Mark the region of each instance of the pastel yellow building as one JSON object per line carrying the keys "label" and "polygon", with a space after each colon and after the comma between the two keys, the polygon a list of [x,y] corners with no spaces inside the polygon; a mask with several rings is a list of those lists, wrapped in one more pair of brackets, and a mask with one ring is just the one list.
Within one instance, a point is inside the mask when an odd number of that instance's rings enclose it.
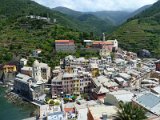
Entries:
{"label": "pastel yellow building", "polygon": [[73,68],[69,66],[68,66],[66,67],[65,68],[65,72],[72,73],[73,73]]}
{"label": "pastel yellow building", "polygon": [[3,70],[5,73],[12,72],[16,72],[17,70],[16,66],[14,65],[4,65]]}
{"label": "pastel yellow building", "polygon": [[73,80],[73,93],[77,95],[81,94],[80,93],[80,80],[76,78],[74,79]]}
{"label": "pastel yellow building", "polygon": [[99,71],[98,66],[96,63],[91,63],[93,64],[90,64],[91,69],[92,77],[97,77],[99,75]]}
{"label": "pastel yellow building", "polygon": [[92,77],[96,77],[99,76],[99,69],[97,68],[93,68],[95,69],[91,69],[92,75]]}

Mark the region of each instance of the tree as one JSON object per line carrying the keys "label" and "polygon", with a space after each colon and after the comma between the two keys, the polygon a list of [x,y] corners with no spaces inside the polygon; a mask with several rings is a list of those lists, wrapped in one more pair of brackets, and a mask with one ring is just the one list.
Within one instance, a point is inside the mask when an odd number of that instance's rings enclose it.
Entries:
{"label": "tree", "polygon": [[119,105],[119,109],[117,113],[116,120],[143,120],[147,118],[145,115],[145,111],[141,108],[136,106],[131,103],[126,103],[120,102]]}
{"label": "tree", "polygon": [[72,98],[72,99],[74,102],[77,98],[78,97],[74,95]]}
{"label": "tree", "polygon": [[14,49],[14,45],[11,44],[9,47],[9,50],[13,50]]}
{"label": "tree", "polygon": [[13,57],[11,53],[6,53],[5,55],[4,53],[3,60],[6,61],[10,61],[12,58]]}
{"label": "tree", "polygon": [[54,100],[51,99],[49,102],[49,106],[50,105],[54,106],[55,103]]}
{"label": "tree", "polygon": [[65,104],[66,103],[69,101],[69,98],[65,98],[63,99]]}
{"label": "tree", "polygon": [[18,49],[22,49],[22,45],[20,43],[18,46]]}
{"label": "tree", "polygon": [[89,98],[87,97],[89,97],[87,93],[85,93],[81,95],[82,98],[87,99]]}
{"label": "tree", "polygon": [[59,102],[55,102],[54,105],[57,106],[61,104]]}
{"label": "tree", "polygon": [[112,62],[114,62],[115,58],[115,53],[111,52],[111,54],[110,54]]}

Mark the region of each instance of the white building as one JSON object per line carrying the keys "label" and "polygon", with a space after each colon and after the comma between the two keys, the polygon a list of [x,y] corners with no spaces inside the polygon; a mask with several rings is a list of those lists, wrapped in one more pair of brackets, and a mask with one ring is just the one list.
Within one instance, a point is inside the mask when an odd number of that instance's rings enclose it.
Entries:
{"label": "white building", "polygon": [[84,42],[86,46],[91,46],[93,44],[93,40],[86,40],[82,41]]}
{"label": "white building", "polygon": [[115,38],[115,40],[107,40],[107,42],[112,42],[113,46],[113,48],[114,46],[117,51],[118,47],[118,42]]}
{"label": "white building", "polygon": [[47,104],[48,105],[42,105],[40,106],[40,110],[39,115],[40,113],[39,119],[55,120],[66,120],[66,117],[62,109],[61,110],[61,106],[51,106]]}
{"label": "white building", "polygon": [[117,111],[117,107],[116,106],[112,106],[100,105],[94,105],[96,106],[92,106],[88,107],[88,120],[113,120],[115,115],[116,115]]}
{"label": "white building", "polygon": [[152,92],[157,94],[160,95],[160,85],[158,86],[157,86],[153,88],[151,88],[151,90]]}
{"label": "white building", "polygon": [[119,101],[127,102],[131,102],[133,97],[134,97],[134,94],[132,92],[124,90],[117,90],[119,91],[109,92],[111,93],[106,93],[106,97],[104,98],[104,102],[105,104],[109,104],[118,106]]}
{"label": "white building", "polygon": [[20,65],[24,66],[28,64],[27,63],[28,60],[24,58],[20,59]]}
{"label": "white building", "polygon": [[43,51],[40,49],[36,49],[35,51],[34,49],[32,53],[34,57],[38,57],[38,55]]}
{"label": "white building", "polygon": [[51,76],[51,69],[50,68],[47,64],[43,63],[39,63],[36,59],[33,64],[33,78],[37,81],[39,81],[48,82],[48,81]]}
{"label": "white building", "polygon": [[29,76],[32,77],[32,73],[33,71],[32,67],[24,66],[25,67],[21,68],[21,73]]}

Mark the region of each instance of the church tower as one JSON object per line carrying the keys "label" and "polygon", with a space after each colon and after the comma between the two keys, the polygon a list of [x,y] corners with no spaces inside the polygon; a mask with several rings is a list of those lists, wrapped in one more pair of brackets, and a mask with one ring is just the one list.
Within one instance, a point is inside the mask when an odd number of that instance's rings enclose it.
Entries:
{"label": "church tower", "polygon": [[105,33],[103,33],[103,41],[105,41]]}
{"label": "church tower", "polygon": [[35,82],[41,81],[42,77],[41,79],[41,70],[38,60],[35,60],[33,64],[33,78],[37,81]]}

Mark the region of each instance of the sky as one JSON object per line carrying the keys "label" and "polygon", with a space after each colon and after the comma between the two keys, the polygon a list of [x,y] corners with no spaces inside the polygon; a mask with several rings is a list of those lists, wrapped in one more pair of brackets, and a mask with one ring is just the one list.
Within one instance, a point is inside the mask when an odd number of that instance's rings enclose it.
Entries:
{"label": "sky", "polygon": [[152,4],[158,0],[33,0],[45,6],[52,8],[60,6],[66,7],[74,10],[86,12],[91,11],[101,11],[105,10],[116,11],[118,10],[123,11],[133,11],[145,5]]}

